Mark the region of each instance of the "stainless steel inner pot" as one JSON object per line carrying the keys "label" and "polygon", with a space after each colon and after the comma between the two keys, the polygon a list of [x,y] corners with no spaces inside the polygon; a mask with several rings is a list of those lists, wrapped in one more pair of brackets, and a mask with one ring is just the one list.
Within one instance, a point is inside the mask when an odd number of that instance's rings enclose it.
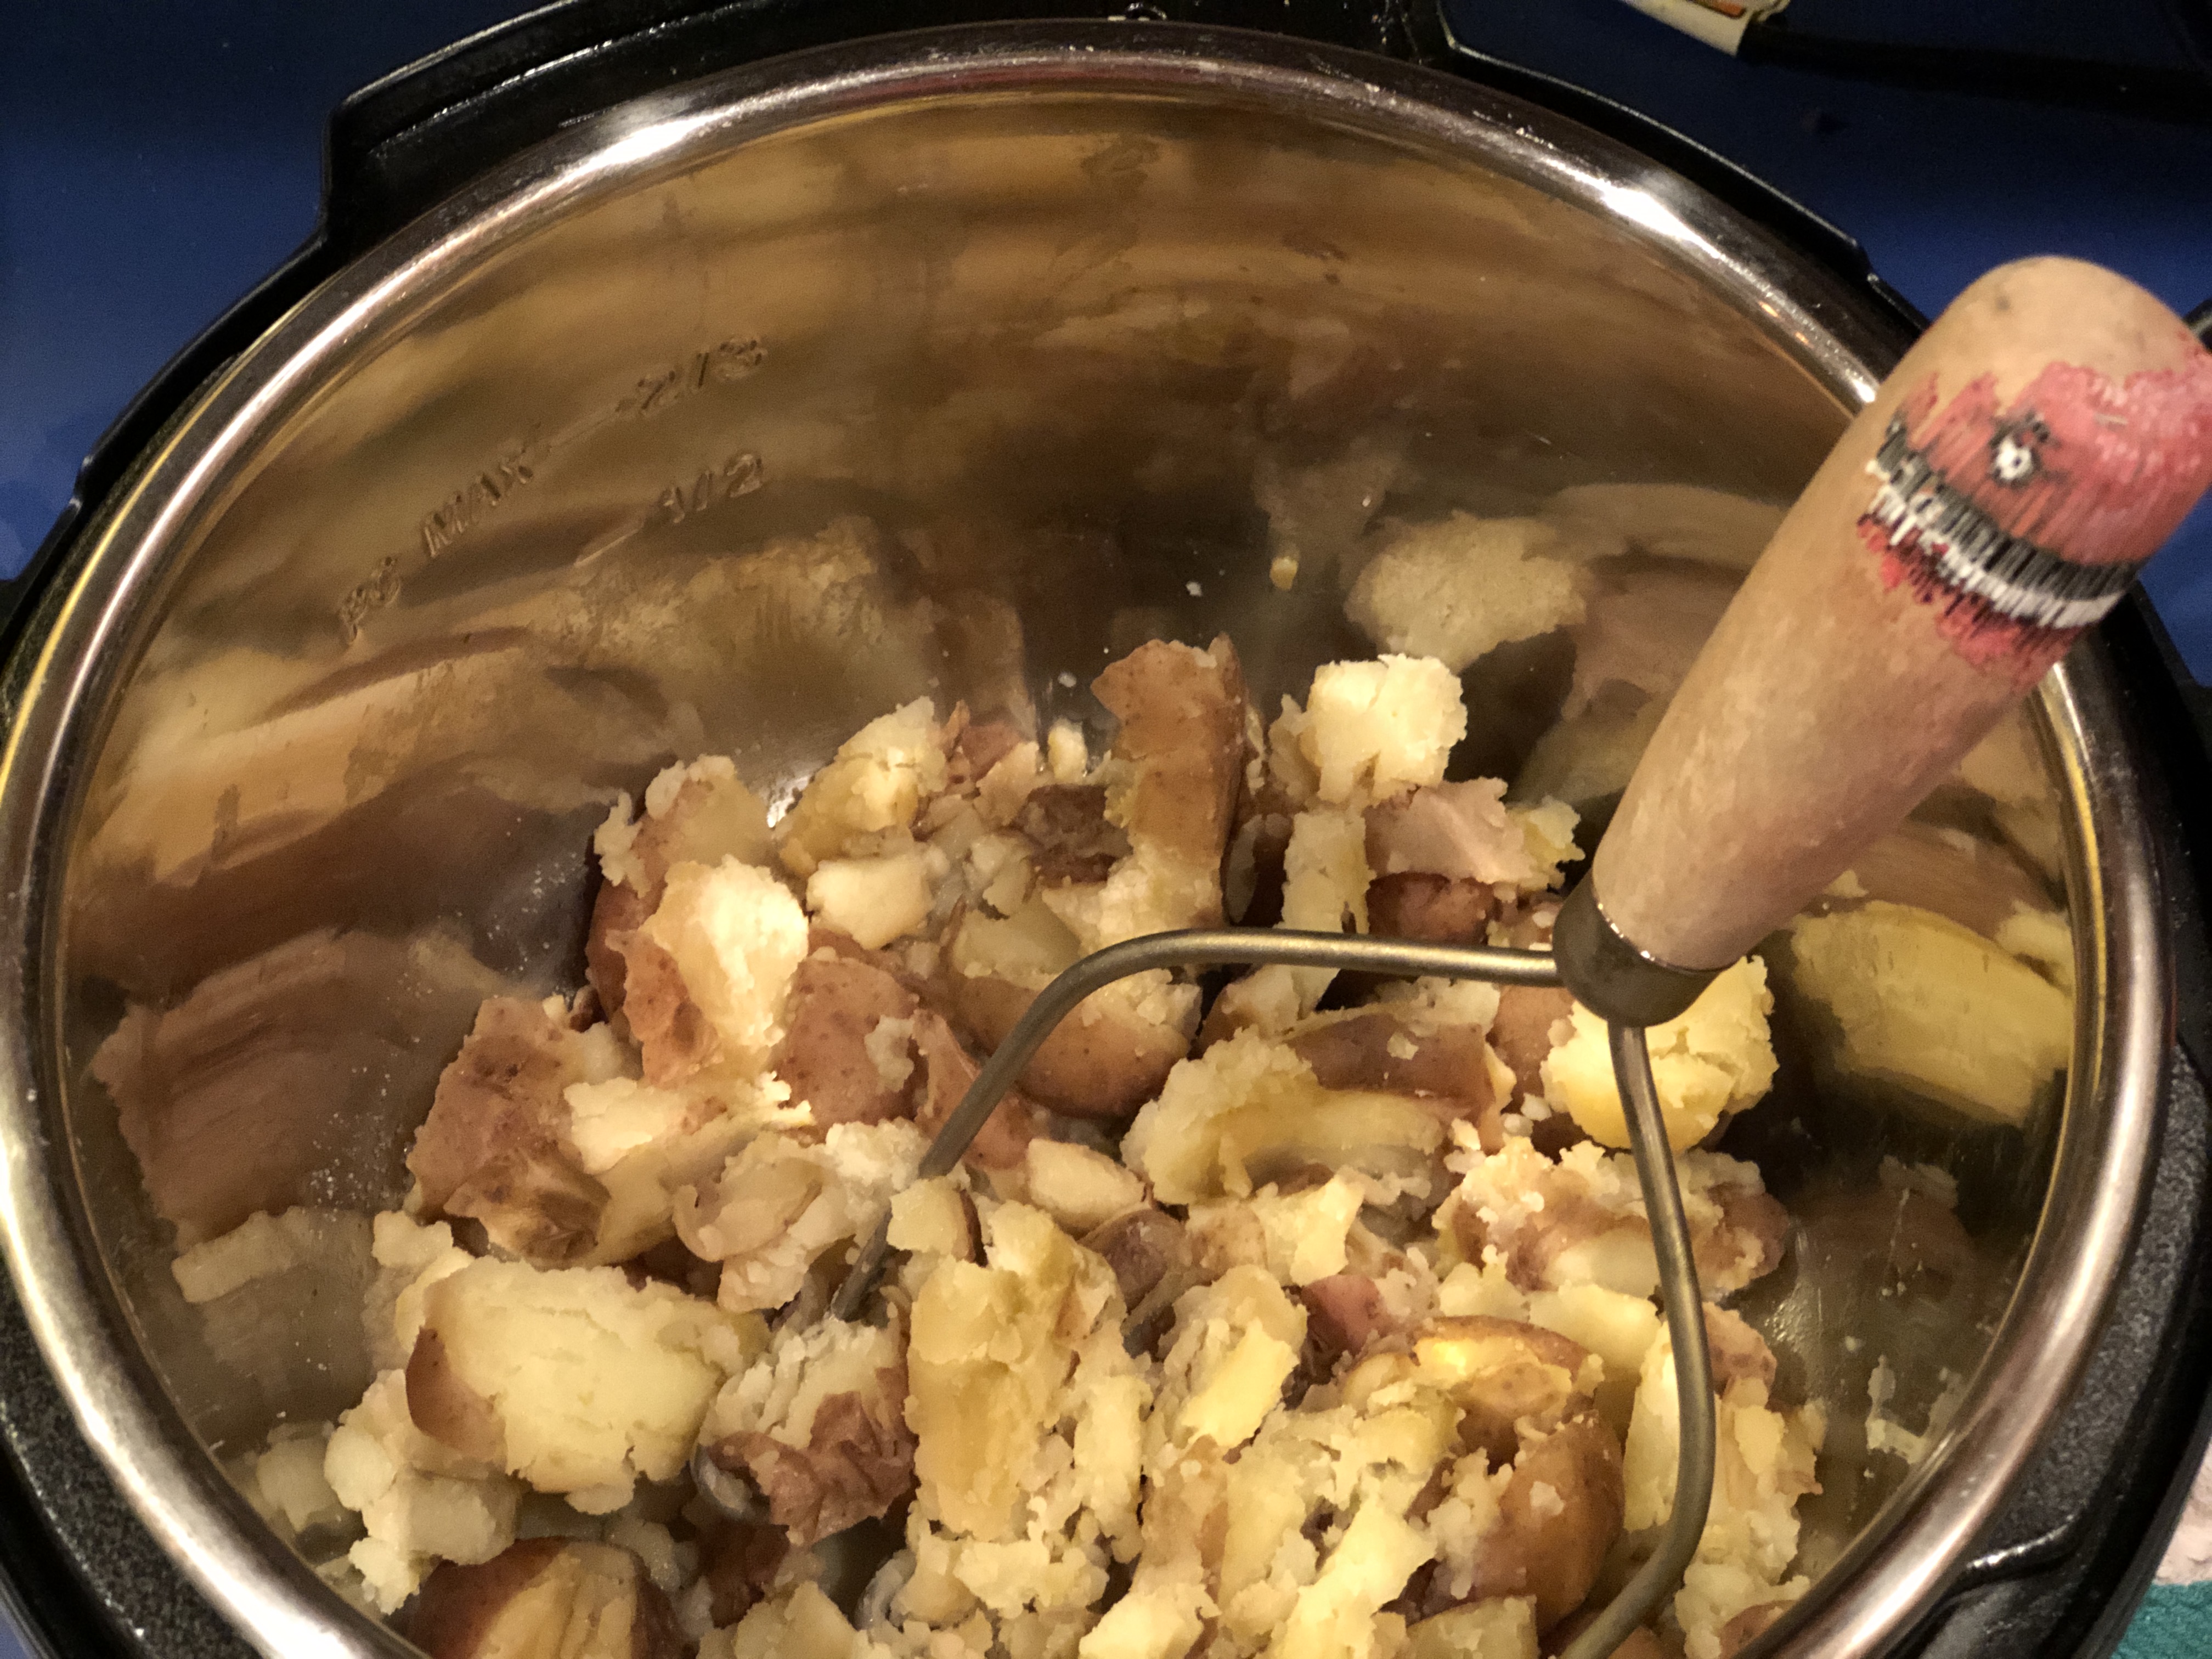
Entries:
{"label": "stainless steel inner pot", "polygon": [[[1133,27],[1042,45],[1040,30],[907,36],[719,76],[587,121],[468,190],[327,283],[210,385],[145,457],[9,664],[0,825],[20,896],[5,918],[5,1244],[29,1319],[92,1446],[190,1578],[269,1655],[410,1651],[330,1592],[225,1477],[276,1419],[330,1417],[368,1381],[344,1263],[301,1272],[283,1332],[224,1330],[183,1304],[167,1267],[175,1249],[267,1207],[388,1206],[432,1082],[489,988],[575,982],[594,823],[669,758],[720,750],[782,800],[857,723],[911,696],[1003,703],[1018,678],[1044,716],[1086,714],[1091,673],[1144,638],[1235,635],[1263,709],[1322,661],[1370,649],[1343,620],[1335,566],[1380,519],[1522,511],[1570,483],[1648,480],[1789,499],[1901,349],[1890,325],[1815,264],[1663,169],[1547,112],[1419,71],[1304,46]],[[2037,706],[2077,957],[2076,1032],[2067,1089],[2021,1132],[1968,1128],[1853,1087],[1791,1051],[1750,1155],[1808,1215],[1784,1270],[1747,1306],[1832,1424],[1801,1566],[1819,1582],[1759,1650],[1875,1653],[1926,1613],[2068,1393],[2098,1328],[2142,1193],[2170,969],[2111,672],[2089,647],[2050,678]],[[1977,1261],[1940,1295],[1891,1297],[1846,1214],[1886,1152],[1953,1169]],[[1534,641],[1471,668],[1469,773],[1513,775],[1565,689],[1558,641]],[[1864,1447],[1869,1373],[1879,1354],[1896,1372],[1898,1416],[1948,1412],[1917,1467]],[[94,1054],[129,1018],[151,1035],[94,1074]],[[154,1107],[118,1122],[116,1067]],[[1269,557],[1296,545],[1297,586],[1271,586]]]}

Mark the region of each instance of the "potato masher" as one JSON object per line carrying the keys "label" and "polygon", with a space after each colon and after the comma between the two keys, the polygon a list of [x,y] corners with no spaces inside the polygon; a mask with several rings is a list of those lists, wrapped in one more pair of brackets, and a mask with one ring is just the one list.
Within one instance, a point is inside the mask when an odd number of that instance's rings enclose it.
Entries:
{"label": "potato masher", "polygon": [[[1903,359],[1832,452],[1753,568],[1664,715],[1582,881],[1559,913],[1552,953],[1254,928],[1195,929],[1133,938],[1084,957],[1041,991],[937,1134],[920,1168],[924,1178],[948,1173],[1054,1027],[1101,986],[1146,969],[1264,963],[1565,988],[1604,1019],[1652,1233],[1676,1370],[1681,1426],[1675,1502],[1656,1549],[1562,1657],[1604,1659],[1643,1621],[1698,1554],[1716,1467],[1716,1409],[1698,1279],[1644,1032],[1685,1012],[1707,983],[1847,869],[1869,844],[1902,819],[2088,626],[2107,611],[2212,479],[2212,357],[2159,301],[2116,276],[2076,262],[2037,259],[1998,270],[1970,288]],[[860,1311],[887,1254],[887,1217],[860,1250],[832,1304],[839,1318]]]}

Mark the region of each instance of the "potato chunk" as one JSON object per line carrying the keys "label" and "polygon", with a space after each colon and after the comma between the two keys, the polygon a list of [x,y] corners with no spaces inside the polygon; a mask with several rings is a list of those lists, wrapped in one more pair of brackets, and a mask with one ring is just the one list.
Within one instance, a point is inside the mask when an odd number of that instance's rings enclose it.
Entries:
{"label": "potato chunk", "polygon": [[1416,1100],[1401,1095],[1321,1088],[1310,1065],[1287,1048],[1245,1030],[1175,1067],[1158,1100],[1140,1111],[1123,1141],[1123,1158],[1142,1172],[1162,1202],[1184,1205],[1224,1195],[1241,1197],[1283,1174],[1314,1164],[1425,1184],[1431,1158],[1442,1146],[1445,1133],[1437,1115]]}
{"label": "potato chunk", "polygon": [[616,940],[643,923],[661,902],[667,871],[679,862],[714,865],[726,856],[759,865],[769,856],[769,832],[765,805],[740,781],[732,763],[725,757],[704,757],[688,764],[672,765],[656,776],[645,792],[643,813],[635,817],[629,796],[625,793],[592,839],[602,875],[586,944],[586,974],[610,1018],[621,1011],[624,999],[627,965]]}
{"label": "potato chunk", "polygon": [[1066,1231],[1079,1237],[1146,1200],[1145,1185],[1129,1170],[1109,1156],[1074,1144],[1034,1139],[1025,1149],[1024,1172],[1030,1201],[1053,1216]]}
{"label": "potato chunk", "polygon": [[817,1585],[803,1580],[779,1596],[759,1602],[732,1629],[710,1632],[700,1644],[697,1659],[864,1659],[873,1651]]}
{"label": "potato chunk", "polygon": [[544,1003],[496,997],[486,1001],[459,1054],[441,1077],[433,1104],[409,1154],[408,1167],[420,1183],[428,1214],[475,1217],[501,1248],[544,1266],[570,1265],[589,1254],[607,1198],[605,1186],[585,1173],[568,1133],[567,1089],[620,1077],[630,1066],[629,1057],[607,1026],[574,1030],[557,998]]}
{"label": "potato chunk", "polygon": [[837,1124],[818,1142],[781,1133],[763,1134],[728,1161],[716,1179],[676,1194],[674,1226],[686,1247],[702,1261],[723,1264],[717,1300],[731,1314],[779,1308],[796,1296],[815,1261],[830,1249],[866,1232],[888,1206],[891,1194],[913,1179],[926,1144],[921,1132],[911,1122],[895,1119],[884,1124]]}
{"label": "potato chunk", "polygon": [[[1498,1259],[1521,1289],[1536,1291],[1593,1285],[1640,1298],[1654,1294],[1659,1279],[1639,1183],[1632,1158],[1585,1142],[1564,1149],[1554,1164],[1522,1137],[1508,1137],[1497,1154],[1483,1155],[1457,1130],[1467,1150],[1452,1159],[1466,1177],[1436,1214],[1435,1225],[1448,1250],[1470,1263]],[[1790,1222],[1752,1164],[1717,1153],[1693,1151],[1677,1157],[1677,1176],[1701,1279],[1710,1294],[1723,1295],[1741,1288],[1779,1266]]]}
{"label": "potato chunk", "polygon": [[790,981],[807,950],[807,921],[796,899],[768,872],[727,857],[720,865],[678,864],[669,872],[660,905],[635,933],[623,936],[620,945],[626,964],[624,1010],[643,1052],[646,1079],[659,1086],[678,1083],[711,1066],[756,1070],[766,1061],[784,1034],[782,1017]]}
{"label": "potato chunk", "polygon": [[539,1272],[520,1263],[482,1260],[435,1283],[425,1296],[425,1320],[407,1370],[407,1400],[414,1422],[445,1444],[508,1471],[539,1491],[562,1494],[586,1513],[605,1513],[628,1502],[635,1480],[667,1480],[684,1465],[709,1404],[728,1375],[746,1364],[763,1343],[760,1322],[730,1316],[663,1285],[632,1285],[611,1267]]}
{"label": "potato chunk", "polygon": [[624,793],[592,839],[605,880],[630,888],[653,904],[669,869],[679,862],[716,864],[726,856],[757,865],[769,855],[769,836],[766,805],[742,781],[727,757],[710,756],[669,767],[655,776],[644,793],[641,815],[634,816],[630,798]]}
{"label": "potato chunk", "polygon": [[1406,1659],[1535,1659],[1539,1652],[1537,1629],[1531,1597],[1511,1597],[1466,1604],[1421,1620],[1409,1627]]}
{"label": "potato chunk", "polygon": [[1307,1313],[1288,1297],[1273,1275],[1261,1267],[1239,1266],[1178,1298],[1174,1340],[1164,1364],[1162,1414],[1173,1444],[1187,1447],[1203,1438],[1224,1453],[1248,1441],[1280,1400],[1283,1386],[1296,1367],[1306,1332]]}
{"label": "potato chunk", "polygon": [[917,996],[890,972],[872,962],[817,948],[793,970],[786,1006],[786,1033],[771,1060],[771,1069],[790,1087],[793,1100],[810,1107],[813,1121],[824,1127],[844,1122],[877,1123],[904,1114],[914,1066],[909,1054]]}
{"label": "potato chunk", "polygon": [[[1763,962],[1750,957],[1731,966],[1707,986],[1686,1012],[1646,1032],[1655,1082],[1670,1144],[1678,1152],[1703,1140],[1725,1116],[1757,1103],[1771,1085],[1776,1066],[1767,1018],[1773,1006]],[[1571,1012],[1572,1036],[1544,1060],[1541,1070],[1545,1097],[1553,1108],[1568,1110],[1584,1131],[1607,1146],[1626,1147],[1630,1143],[1603,1021],[1577,1002]]]}
{"label": "potato chunk", "polygon": [[1221,918],[1220,866],[1242,780],[1246,706],[1241,669],[1234,648],[1224,635],[1205,650],[1155,641],[1107,668],[1093,684],[1100,701],[1121,722],[1101,775],[1107,790],[1106,817],[1127,833],[1131,850],[1115,874],[1133,861],[1140,867],[1146,895],[1135,933],[1166,927],[1216,925]]}
{"label": "potato chunk", "polygon": [[805,1328],[790,1327],[780,1333],[768,1354],[724,1386],[701,1432],[701,1442],[721,1468],[744,1474],[767,1500],[771,1520],[784,1529],[793,1549],[807,1548],[832,1534],[884,1513],[912,1486],[915,1440],[903,1419],[908,1380],[901,1333],[832,1320]]}
{"label": "potato chunk", "polygon": [[324,1477],[338,1503],[360,1514],[368,1536],[350,1547],[348,1559],[361,1574],[372,1600],[381,1611],[392,1612],[409,1598],[438,1559],[475,1564],[490,1559],[514,1541],[520,1487],[491,1462],[459,1451],[417,1427],[410,1413],[406,1376],[395,1369],[381,1374],[357,1405],[342,1416],[324,1452]]}
{"label": "potato chunk", "polygon": [[1311,769],[1312,793],[1321,803],[1359,811],[1415,787],[1441,783],[1450,750],[1466,733],[1466,714],[1456,676],[1432,657],[1386,655],[1378,660],[1331,663],[1316,670],[1304,710],[1287,700],[1274,728]]}
{"label": "potato chunk", "polygon": [[669,1604],[634,1553],[612,1546],[547,1537],[515,1543],[490,1561],[471,1565],[445,1564],[431,1575],[406,1625],[410,1638],[432,1659],[681,1659],[688,1649]]}
{"label": "potato chunk", "polygon": [[947,773],[945,735],[929,699],[917,699],[872,720],[840,746],[833,760],[813,777],[775,831],[778,855],[793,876],[808,878],[827,860],[862,856],[883,850],[880,837],[910,830],[921,803],[945,787]]}
{"label": "potato chunk", "polygon": [[[1718,1399],[1718,1451],[1711,1512],[1697,1552],[1698,1565],[1722,1570],[1698,1578],[1696,1566],[1674,1602],[1692,1656],[1719,1659],[1718,1627],[1747,1607],[1802,1594],[1805,1581],[1785,1583],[1783,1577],[1796,1553],[1800,1526],[1795,1510],[1799,1497],[1820,1492],[1814,1462],[1825,1431],[1825,1416],[1817,1404],[1779,1411],[1769,1402],[1772,1364],[1757,1334],[1732,1316],[1723,1315],[1715,1378]],[[1673,1510],[1680,1433],[1679,1410],[1672,1345],[1663,1332],[1646,1354],[1626,1449],[1627,1523],[1638,1528],[1662,1525]]]}

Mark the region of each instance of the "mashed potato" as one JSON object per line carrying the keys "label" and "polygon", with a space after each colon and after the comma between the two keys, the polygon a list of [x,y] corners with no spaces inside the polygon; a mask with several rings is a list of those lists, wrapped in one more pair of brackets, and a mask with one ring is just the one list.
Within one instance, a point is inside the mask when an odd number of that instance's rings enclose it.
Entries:
{"label": "mashed potato", "polygon": [[[1573,807],[1446,772],[1468,724],[1456,670],[1492,645],[1576,619],[1595,532],[1463,519],[1390,539],[1354,588],[1352,614],[1398,655],[1326,665],[1263,732],[1229,645],[1143,647],[1097,682],[1119,734],[1097,758],[1073,723],[1037,738],[919,700],[887,711],[846,742],[776,823],[726,757],[672,766],[599,830],[592,994],[485,1005],[416,1143],[409,1203],[378,1217],[262,1215],[176,1261],[187,1300],[234,1326],[264,1285],[343,1245],[354,1261],[376,1382],[334,1423],[288,1425],[250,1464],[264,1512],[318,1549],[325,1576],[452,1659],[556,1650],[574,1659],[1532,1659],[1671,1509],[1678,1424],[1653,1251],[1600,1024],[1577,1006],[1534,1014],[1483,984],[1332,985],[1328,974],[1263,968],[1218,993],[1163,970],[1095,999],[1056,1032],[957,1169],[918,1182],[922,1149],[1037,989],[1083,951],[1138,933],[1218,921],[1228,865],[1291,927],[1357,933],[1419,921],[1425,936],[1540,941],[1578,854]],[[2059,1065],[2064,994],[1999,945],[1928,915],[1875,902],[1802,922],[1790,939],[1793,982],[1841,1023],[1844,1064],[1926,1083],[1976,1115],[2014,1120]],[[1796,1504],[1818,1488],[1819,1411],[1784,1398],[1759,1334],[1717,1307],[1711,1311],[1723,1457],[1698,1566],[1659,1619],[1668,1644],[1704,1659],[1798,1595]],[[1751,1165],[1697,1146],[1773,1084],[1765,965],[1749,959],[1649,1040],[1708,1293],[1728,1297],[1779,1265],[1790,1224]],[[829,1293],[879,1221],[898,1255],[866,1321],[829,1318]],[[1967,1050],[1970,1016],[2030,1038],[2014,1072]],[[1969,1006],[1942,999],[1966,960]],[[1903,977],[1869,996],[1869,962]]]}

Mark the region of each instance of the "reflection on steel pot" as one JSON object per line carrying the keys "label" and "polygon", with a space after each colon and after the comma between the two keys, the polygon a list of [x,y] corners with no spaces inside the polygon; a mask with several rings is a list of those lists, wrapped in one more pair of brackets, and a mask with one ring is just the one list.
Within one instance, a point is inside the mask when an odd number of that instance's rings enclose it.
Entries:
{"label": "reflection on steel pot", "polygon": [[[400,1198],[407,1142],[481,998],[577,983],[594,825],[672,757],[726,752],[778,809],[854,726],[911,696],[1091,719],[1074,686],[1145,639],[1234,634],[1263,710],[1327,659],[1369,653],[1346,600],[1393,526],[1537,517],[1601,552],[1571,624],[1461,643],[1476,741],[1461,767],[1571,801],[1595,827],[1741,565],[1902,347],[1905,331],[1859,283],[1611,138],[1484,86],[1316,45],[1159,26],[1011,25],[848,46],[693,81],[568,127],[344,264],[191,396],[65,551],[12,659],[0,829],[26,898],[9,913],[5,1237],[25,1314],[71,1410],[131,1506],[193,1586],[264,1653],[401,1653],[404,1644],[334,1593],[230,1484],[277,1423],[326,1420],[360,1395],[375,1363],[354,1317],[368,1271],[362,1216]],[[1784,947],[1778,1097],[1729,1132],[1797,1218],[1789,1262],[1741,1304],[1830,1423],[1798,1565],[1817,1582],[1764,1640],[1797,1653],[1873,1654],[1995,1605],[1957,1589],[2064,1554],[2081,1507],[2030,1459],[2046,1439],[2114,1450],[2068,1413],[2115,1304],[2188,1342],[2192,1279],[2124,1276],[2146,1201],[2193,1229],[2197,1189],[2153,1188],[2155,1137],[2202,1105],[2167,1070],[2176,961],[2161,890],[2164,827],[2139,759],[2157,665],[2124,627],[2054,672],[2034,706]],[[1886,915],[1869,897],[1989,943],[2024,909],[2042,931],[2000,941],[2074,1028],[2014,1073],[1851,1022],[1850,953],[1886,951],[1948,972],[1935,944],[1843,937]],[[170,1272],[176,1250],[297,1206],[316,1212],[251,1305],[204,1318]],[[2100,1388],[2157,1405],[2172,1382],[2100,1358]]]}

